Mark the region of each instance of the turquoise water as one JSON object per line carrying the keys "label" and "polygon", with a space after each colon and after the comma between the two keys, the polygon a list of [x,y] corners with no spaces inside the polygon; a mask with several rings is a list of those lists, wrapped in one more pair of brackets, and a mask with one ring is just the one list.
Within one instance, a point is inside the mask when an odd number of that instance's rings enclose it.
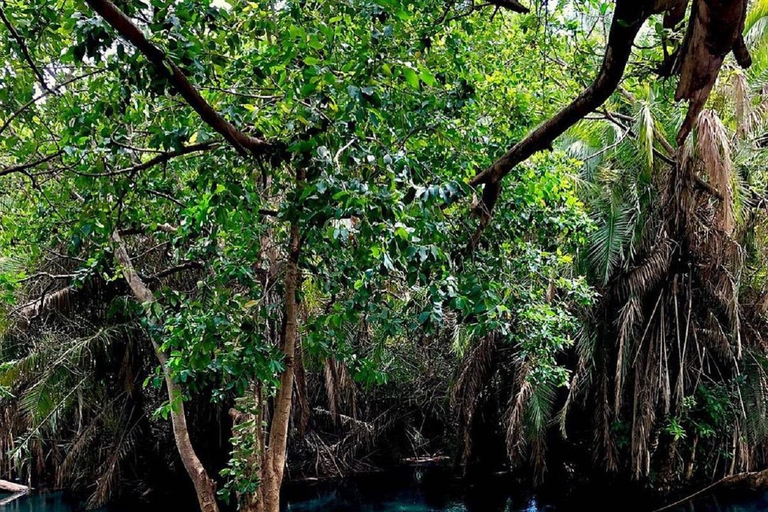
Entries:
{"label": "turquoise water", "polygon": [[[556,487],[550,488],[548,496],[530,494],[505,480],[497,478],[490,478],[468,485],[444,473],[429,471],[379,473],[334,484],[302,484],[288,486],[284,500],[284,512],[586,512],[648,512],[654,507],[644,506],[620,493],[613,493],[599,486],[576,495],[559,495]],[[768,512],[768,493],[722,497],[705,496],[694,503],[672,509],[672,512]],[[1,508],[1,512],[76,512],[80,508],[65,499],[61,493],[27,496]],[[195,512],[195,506],[182,505],[171,497],[172,501],[164,505],[154,504],[111,506],[100,512]]]}

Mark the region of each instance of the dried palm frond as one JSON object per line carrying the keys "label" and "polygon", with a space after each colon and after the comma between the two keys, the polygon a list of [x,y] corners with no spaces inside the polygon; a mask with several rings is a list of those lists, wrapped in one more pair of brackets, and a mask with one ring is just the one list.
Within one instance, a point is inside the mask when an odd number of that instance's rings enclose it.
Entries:
{"label": "dried palm frond", "polygon": [[356,386],[345,364],[331,357],[325,359],[324,369],[326,392],[328,400],[328,409],[337,422],[342,408],[348,408],[351,416],[356,417]]}
{"label": "dried palm frond", "polygon": [[697,129],[696,153],[702,167],[707,174],[710,184],[720,195],[721,206],[718,210],[716,226],[719,230],[727,235],[731,235],[736,227],[733,208],[734,199],[732,182],[733,172],[733,165],[730,146],[730,138],[725,127],[722,122],[714,111],[707,109],[702,111],[698,118]]}
{"label": "dried palm frond", "polygon": [[107,503],[115,494],[119,484],[121,472],[121,461],[132,452],[137,441],[138,433],[137,427],[139,422],[138,420],[132,424],[119,421],[119,430],[113,437],[114,441],[109,445],[107,450],[108,456],[98,470],[99,477],[95,489],[89,498],[87,504],[91,508],[98,508]]}
{"label": "dried palm frond", "polygon": [[658,286],[668,275],[671,267],[674,247],[670,240],[662,233],[656,243],[645,256],[640,258],[640,262],[631,268],[622,276],[617,281],[616,289],[620,295],[639,298],[644,297]]}
{"label": "dried palm frond", "polygon": [[738,72],[733,75],[732,86],[735,105],[735,114],[737,126],[737,137],[744,138],[752,135],[755,124],[755,119],[753,113],[752,99],[749,86],[746,75],[742,72]]}
{"label": "dried palm frond", "polygon": [[614,413],[618,416],[621,410],[622,402],[624,378],[627,370],[627,357],[631,351],[631,342],[634,335],[635,328],[642,320],[642,312],[640,300],[636,296],[632,296],[620,311],[618,321],[618,342],[616,372],[614,382],[615,390]]}
{"label": "dried palm frond", "polygon": [[[526,428],[526,419],[533,394],[535,390],[534,384],[529,373],[529,368],[524,362],[519,362],[516,374],[515,392],[510,397],[507,416],[507,426],[506,437],[507,449],[510,459],[514,461],[520,461],[525,452],[525,449],[528,443],[528,431]],[[542,420],[539,416],[536,420]]]}
{"label": "dried palm frond", "polygon": [[464,357],[459,373],[452,387],[451,398],[452,406],[456,412],[459,424],[462,429],[463,448],[462,453],[462,466],[466,467],[471,454],[472,442],[472,432],[475,410],[482,393],[485,383],[485,379],[490,369],[496,347],[496,335],[492,333],[481,338],[474,348]]}

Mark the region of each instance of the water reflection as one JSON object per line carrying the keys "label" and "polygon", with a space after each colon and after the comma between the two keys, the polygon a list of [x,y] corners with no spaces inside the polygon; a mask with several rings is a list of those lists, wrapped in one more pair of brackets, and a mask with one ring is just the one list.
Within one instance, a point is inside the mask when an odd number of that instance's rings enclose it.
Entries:
{"label": "water reflection", "polygon": [[[626,494],[614,493],[598,485],[579,493],[566,494],[556,487],[545,495],[533,495],[503,477],[491,477],[467,486],[444,471],[432,470],[411,472],[390,472],[352,479],[336,485],[306,485],[289,488],[284,499],[286,512],[585,512],[649,512],[653,507],[628,498]],[[708,496],[674,509],[669,512],[768,512],[768,493],[759,495],[752,494],[717,498]]]}
{"label": "water reflection", "polygon": [[[586,512],[647,512],[650,508],[624,496],[618,495],[598,486],[577,494],[564,494],[556,489],[544,495],[534,495],[501,477],[488,478],[470,485],[452,477],[449,472],[434,470],[388,472],[351,479],[335,484],[289,484],[284,496],[284,512]],[[748,494],[715,497],[707,496],[669,512],[768,512],[768,493],[758,495]],[[60,494],[61,493],[28,496],[0,508],[1,512],[74,512],[81,509]],[[173,503],[111,506],[100,512],[195,512],[195,505],[181,505],[178,496]]]}

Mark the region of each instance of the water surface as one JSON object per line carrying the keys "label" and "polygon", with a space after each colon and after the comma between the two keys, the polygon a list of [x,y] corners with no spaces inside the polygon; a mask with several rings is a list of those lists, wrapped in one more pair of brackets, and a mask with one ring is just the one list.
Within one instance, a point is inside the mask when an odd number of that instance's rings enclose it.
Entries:
{"label": "water surface", "polygon": [[[539,494],[533,493],[501,476],[487,478],[471,484],[467,484],[445,472],[432,470],[417,470],[413,472],[390,472],[358,478],[334,485],[320,484],[313,486],[301,486],[297,489],[288,488],[285,510],[289,512],[633,512],[650,512],[656,507],[628,497],[623,491],[614,491],[599,485],[586,489],[567,492],[554,486]],[[670,512],[768,512],[768,493],[746,493],[727,497],[704,496],[694,502],[668,510]]]}
{"label": "water surface", "polygon": [[[474,484],[466,484],[442,471],[428,470],[388,472],[349,479],[339,483],[297,484],[287,486],[283,507],[285,512],[586,512],[611,512],[650,511],[651,507],[645,507],[634,500],[599,487],[579,493],[562,494],[550,489],[546,495],[531,493],[500,477],[490,477]],[[768,512],[768,493],[755,494],[746,493],[727,497],[705,496],[695,502],[675,508],[670,512]],[[75,512],[82,509],[59,493],[27,496],[0,508],[4,512]],[[195,506],[182,506],[177,499],[174,504],[114,505],[103,509],[99,512],[195,512]]]}

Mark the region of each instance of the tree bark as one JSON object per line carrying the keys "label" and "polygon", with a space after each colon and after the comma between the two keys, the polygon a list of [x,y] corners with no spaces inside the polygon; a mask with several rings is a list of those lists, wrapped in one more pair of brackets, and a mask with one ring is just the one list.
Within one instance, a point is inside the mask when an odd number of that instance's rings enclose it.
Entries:
{"label": "tree bark", "polygon": [[283,480],[286,457],[288,430],[290,419],[295,371],[295,356],[297,337],[299,304],[297,295],[300,282],[299,257],[301,248],[298,221],[291,222],[288,258],[285,274],[284,287],[284,320],[282,336],[282,345],[285,361],[285,369],[280,378],[280,388],[275,399],[268,446],[264,457],[262,470],[261,497],[264,512],[280,512],[280,490]]}
{"label": "tree bark", "polygon": [[[201,512],[218,512],[218,506],[216,502],[216,483],[209,475],[197,455],[192,445],[187,424],[182,393],[173,379],[167,365],[167,357],[153,338],[152,343],[154,351],[162,370],[170,402],[170,413],[176,445],[183,464],[194,486]],[[153,293],[142,280],[136,271],[119,233],[115,231],[111,237],[116,244],[115,255],[116,259],[120,266],[124,278],[128,284],[136,300],[142,304],[155,302],[155,298]]]}
{"label": "tree bark", "polygon": [[687,32],[675,70],[681,75],[675,96],[676,101],[687,100],[691,103],[684,122],[678,134],[678,146],[682,143],[688,135],[711,93],[727,54],[733,51],[740,65],[747,68],[752,62],[743,40],[742,35],[747,9],[747,0],[724,1],[720,0],[694,0]]}

